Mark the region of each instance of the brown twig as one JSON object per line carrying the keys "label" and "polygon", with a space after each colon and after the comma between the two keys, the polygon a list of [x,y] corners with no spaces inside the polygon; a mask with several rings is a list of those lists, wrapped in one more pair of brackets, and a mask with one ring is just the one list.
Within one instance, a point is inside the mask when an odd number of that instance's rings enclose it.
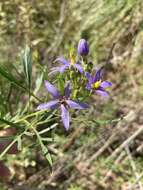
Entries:
{"label": "brown twig", "polygon": [[[130,150],[128,146],[126,146],[125,149],[129,160],[134,174],[136,179],[140,178],[139,177],[139,174],[138,174],[136,166],[131,154]],[[140,181],[139,179],[138,182],[138,183],[140,190],[143,190],[143,187],[141,182]]]}

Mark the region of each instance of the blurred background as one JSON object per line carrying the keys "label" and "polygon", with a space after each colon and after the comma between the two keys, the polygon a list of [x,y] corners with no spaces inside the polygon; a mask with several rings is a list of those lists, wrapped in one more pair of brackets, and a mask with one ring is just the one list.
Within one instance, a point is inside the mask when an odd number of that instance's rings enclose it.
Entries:
{"label": "blurred background", "polygon": [[[67,134],[62,131],[55,134],[55,141],[51,146],[54,159],[53,170],[52,175],[50,172],[46,162],[37,150],[30,152],[25,146],[21,154],[17,157],[10,158],[11,162],[10,166],[13,172],[13,178],[8,182],[1,184],[1,189],[18,190],[125,190],[143,190],[143,94],[143,0],[137,0],[40,0],[0,0],[0,64],[8,71],[18,78],[21,83],[25,81],[17,74],[21,72],[20,59],[20,53],[22,48],[27,44],[32,48],[33,64],[33,82],[41,68],[50,68],[55,57],[61,55],[67,55],[71,44],[76,46],[80,38],[86,38],[90,45],[90,51],[89,60],[92,60],[95,65],[105,65],[105,78],[112,82],[111,97],[108,101],[104,100],[97,96],[93,97],[91,109],[72,120],[71,131]],[[21,98],[21,92],[16,88],[12,88],[13,94],[9,99],[10,88],[10,84],[0,75],[0,109],[2,117],[9,112],[14,115],[11,110],[22,104],[14,97]]]}

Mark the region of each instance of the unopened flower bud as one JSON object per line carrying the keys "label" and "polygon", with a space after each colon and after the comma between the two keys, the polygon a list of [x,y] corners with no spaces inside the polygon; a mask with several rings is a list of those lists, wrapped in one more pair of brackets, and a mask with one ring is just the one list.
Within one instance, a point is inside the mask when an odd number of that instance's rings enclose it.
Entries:
{"label": "unopened flower bud", "polygon": [[80,39],[80,40],[78,44],[78,54],[82,56],[87,56],[89,52],[89,46],[86,40],[84,39]]}

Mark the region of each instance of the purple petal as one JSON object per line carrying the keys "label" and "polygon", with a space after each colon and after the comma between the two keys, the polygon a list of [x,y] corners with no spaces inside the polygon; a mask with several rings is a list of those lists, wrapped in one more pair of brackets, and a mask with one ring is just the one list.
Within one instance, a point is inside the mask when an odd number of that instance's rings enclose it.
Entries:
{"label": "purple petal", "polygon": [[65,65],[63,65],[60,67],[59,68],[59,72],[62,73],[69,67],[69,64]]}
{"label": "purple petal", "polygon": [[69,106],[74,109],[85,109],[89,107],[87,104],[82,103],[71,100],[68,100],[66,101]]}
{"label": "purple petal", "polygon": [[92,85],[92,82],[93,78],[91,76],[89,72],[85,72],[85,76],[88,80],[90,85],[91,83]]}
{"label": "purple petal", "polygon": [[81,73],[83,73],[83,69],[81,65],[77,64],[72,65]]}
{"label": "purple petal", "polygon": [[53,101],[48,101],[50,102],[40,104],[37,108],[37,110],[42,110],[47,109],[51,108],[49,109],[54,109],[58,107],[59,103],[58,105],[59,100],[51,100]]}
{"label": "purple petal", "polygon": [[85,76],[89,81],[91,77],[89,72],[85,72]]}
{"label": "purple petal", "polygon": [[95,83],[97,81],[101,80],[102,76],[102,74],[103,68],[99,68],[101,69],[98,69],[93,78],[93,81],[91,82]]}
{"label": "purple petal", "polygon": [[62,111],[61,115],[62,121],[65,128],[67,131],[69,128],[69,113],[67,108],[62,104],[61,105],[61,113]]}
{"label": "purple petal", "polygon": [[50,73],[48,74],[49,76],[58,72],[63,73],[65,70],[66,69],[69,67],[69,64],[65,65],[63,65],[56,67],[54,67],[52,68]]}
{"label": "purple petal", "polygon": [[96,90],[95,92],[100,95],[106,97],[108,97],[109,96],[108,92],[101,90]]}
{"label": "purple petal", "polygon": [[103,81],[100,86],[104,89],[105,88],[112,86],[112,83],[107,81]]}
{"label": "purple petal", "polygon": [[64,94],[66,98],[69,98],[71,91],[70,87],[70,83],[68,82],[64,90]]}
{"label": "purple petal", "polygon": [[61,56],[62,57],[58,57],[55,61],[55,62],[59,62],[65,65],[69,64],[69,63],[65,58]]}
{"label": "purple petal", "polygon": [[91,84],[89,83],[86,84],[86,89],[91,90]]}
{"label": "purple petal", "polygon": [[78,54],[82,56],[84,56],[88,55],[89,51],[89,46],[86,40],[85,39],[81,39],[78,44]]}
{"label": "purple petal", "polygon": [[47,81],[45,81],[45,86],[48,92],[55,98],[56,98],[60,97],[60,93],[59,92],[52,84]]}

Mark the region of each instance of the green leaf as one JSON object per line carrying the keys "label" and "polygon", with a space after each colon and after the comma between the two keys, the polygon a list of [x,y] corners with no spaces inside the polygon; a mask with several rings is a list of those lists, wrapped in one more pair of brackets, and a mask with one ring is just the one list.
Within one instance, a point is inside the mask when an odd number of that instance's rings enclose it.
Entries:
{"label": "green leaf", "polygon": [[36,86],[34,91],[34,95],[35,93],[36,95],[39,90],[43,82],[43,80],[44,74],[42,73],[41,75],[37,77],[36,81],[36,85],[34,86]]}
{"label": "green leaf", "polygon": [[51,156],[47,148],[43,143],[42,140],[40,144],[41,144],[42,151],[47,160],[48,160],[50,167],[52,167],[52,161]]}
{"label": "green leaf", "polygon": [[21,56],[21,61],[23,65],[24,71],[26,78],[29,89],[31,88],[32,71],[32,56],[30,48],[27,44],[23,50],[22,49]]}
{"label": "green leaf", "polygon": [[[22,84],[18,82],[13,76],[13,74],[12,76],[9,72],[8,73],[4,67],[0,66],[0,75],[1,75],[15,85],[19,87],[24,90],[24,91],[29,92],[29,90],[25,87],[21,85]],[[31,92],[30,91],[30,96],[31,95],[36,99],[41,102],[41,100],[37,97]]]}
{"label": "green leaf", "polygon": [[15,127],[19,128],[19,125],[16,124],[10,121],[4,119],[0,117],[0,122],[4,123],[13,127]]}
{"label": "green leaf", "polygon": [[36,135],[40,145],[43,153],[46,158],[48,161],[50,168],[51,170],[52,166],[52,159],[47,147],[45,146],[43,142],[41,137],[38,132],[34,127],[32,127]]}
{"label": "green leaf", "polygon": [[17,140],[18,144],[18,150],[21,151],[22,149],[22,141],[21,136],[18,136]]}
{"label": "green leaf", "polygon": [[54,128],[59,124],[56,123],[52,125],[48,128],[46,128],[39,132],[39,135],[41,135],[49,131]]}
{"label": "green leaf", "polygon": [[25,90],[27,89],[19,83],[11,74],[7,71],[6,70],[4,67],[0,66],[0,73],[1,75],[12,83],[13,83],[17,86]]}

